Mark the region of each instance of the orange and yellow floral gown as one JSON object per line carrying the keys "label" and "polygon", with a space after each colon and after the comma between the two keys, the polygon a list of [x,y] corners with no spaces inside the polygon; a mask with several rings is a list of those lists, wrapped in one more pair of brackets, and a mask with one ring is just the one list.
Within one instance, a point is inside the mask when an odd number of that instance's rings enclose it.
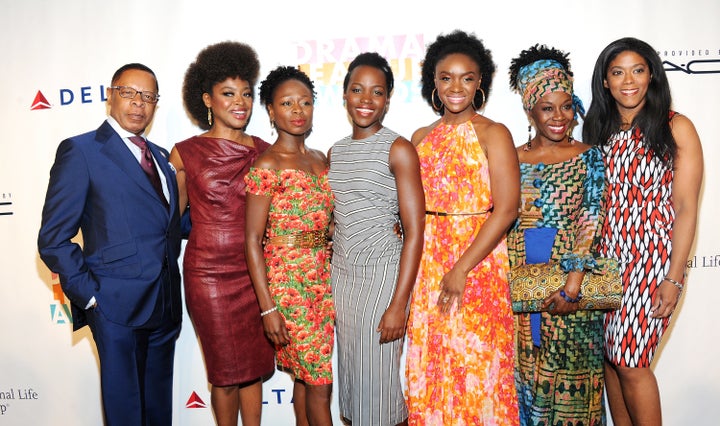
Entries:
{"label": "orange and yellow floral gown", "polygon": [[456,215],[426,215],[423,256],[412,299],[408,328],[408,352],[406,357],[409,424],[445,425],[515,425],[519,423],[514,373],[513,317],[507,280],[508,257],[505,239],[469,273],[461,308],[453,307],[449,314],[442,314],[437,305],[442,277],[450,270],[474,239],[489,216],[493,204],[489,183],[488,161],[480,145],[472,123],[468,121],[459,125],[438,124],[418,146],[427,211],[454,213]]}
{"label": "orange and yellow floral gown", "polygon": [[[334,324],[335,316],[330,283],[330,256],[325,246],[309,248],[267,243],[264,248],[269,288],[279,312],[283,315],[290,337],[290,344],[276,347],[276,358],[279,369],[290,372],[297,378],[311,385],[332,384],[332,356],[334,341]],[[246,177],[248,193],[272,197],[267,224],[267,238],[309,231],[327,231],[333,207],[333,199],[326,172],[318,176],[299,170],[276,170],[252,168]]]}

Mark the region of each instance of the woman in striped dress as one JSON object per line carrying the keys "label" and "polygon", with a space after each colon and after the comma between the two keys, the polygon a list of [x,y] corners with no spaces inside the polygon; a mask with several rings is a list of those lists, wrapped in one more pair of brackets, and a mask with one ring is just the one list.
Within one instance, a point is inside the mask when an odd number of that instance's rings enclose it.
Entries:
{"label": "woman in striped dress", "polygon": [[601,255],[620,259],[624,291],[621,308],[605,315],[606,358],[606,390],[614,425],[660,425],[662,418],[658,385],[650,366],[662,336],[677,305],[684,283],[686,264],[694,238],[697,219],[699,193],[703,171],[702,147],[696,131],[690,119],[670,111],[671,99],[669,85],[661,60],[655,50],[645,42],[634,38],[623,38],[613,42],[601,52],[595,66],[592,79],[592,101],[584,124],[583,135],[584,142],[600,146],[603,150],[608,194],[606,202],[606,220],[602,232]]}
{"label": "woman in striped dress", "polygon": [[[386,60],[376,53],[362,53],[350,63],[343,87],[346,109],[352,121],[352,134],[333,145],[328,155],[330,165],[329,180],[335,199],[335,224],[331,278],[335,305],[338,366],[337,376],[340,412],[344,420],[356,425],[394,425],[406,422],[407,412],[400,380],[400,359],[410,296],[415,280],[422,249],[424,218],[424,200],[417,153],[410,142],[382,125],[393,87],[393,74]],[[394,230],[398,222],[402,224],[403,238],[399,239]]]}

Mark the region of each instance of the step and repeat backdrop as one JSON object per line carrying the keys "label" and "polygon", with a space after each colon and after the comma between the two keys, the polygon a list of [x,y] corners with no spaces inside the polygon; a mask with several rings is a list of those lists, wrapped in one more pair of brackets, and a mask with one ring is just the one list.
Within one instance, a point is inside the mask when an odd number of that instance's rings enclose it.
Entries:
{"label": "step and repeat backdrop", "polygon": [[[720,297],[720,232],[717,225],[720,214],[719,180],[720,98],[720,3],[714,0],[665,1],[650,0],[546,3],[532,1],[496,2],[366,1],[358,4],[326,1],[289,2],[191,1],[92,1],[2,0],[0,18],[2,68],[0,113],[4,135],[0,143],[0,425],[97,425],[102,423],[97,355],[88,327],[73,334],[69,306],[56,277],[41,262],[35,249],[41,211],[55,149],[63,138],[97,128],[106,116],[105,91],[113,72],[124,63],[141,62],[153,68],[158,77],[161,97],[149,139],[169,149],[176,143],[201,132],[189,119],[182,106],[181,87],[185,70],[204,46],[225,40],[245,41],[257,50],[262,65],[261,78],[278,65],[300,66],[316,82],[317,94],[314,128],[307,144],[324,151],[351,131],[342,103],[342,82],[348,62],[361,51],[378,51],[392,63],[397,83],[385,124],[406,136],[437,118],[419,95],[420,62],[428,45],[438,34],[460,29],[475,33],[492,51],[497,70],[484,114],[508,126],[518,146],[527,139],[527,122],[519,96],[508,89],[508,69],[511,58],[537,42],[570,52],[577,94],[589,105],[591,72],[598,54],[610,41],[629,35],[648,41],[663,59],[674,96],[674,109],[692,118],[703,143],[706,168],[696,244],[688,260],[689,283],[653,367],[659,380],[665,421],[669,425],[710,425],[718,422],[713,414],[720,397],[719,331],[714,322]],[[189,318],[185,315],[175,359],[174,425],[207,425],[213,422],[202,356]],[[263,425],[293,424],[292,383],[286,374],[278,372],[264,384]],[[273,138],[265,110],[257,103],[248,131],[272,142]],[[331,406],[338,425],[337,401]]]}

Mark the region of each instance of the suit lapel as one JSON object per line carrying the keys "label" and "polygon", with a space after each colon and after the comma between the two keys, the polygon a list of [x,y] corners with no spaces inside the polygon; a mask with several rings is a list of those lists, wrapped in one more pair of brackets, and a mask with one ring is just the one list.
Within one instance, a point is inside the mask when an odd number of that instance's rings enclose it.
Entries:
{"label": "suit lapel", "polygon": [[169,196],[170,213],[172,213],[172,209],[177,207],[178,203],[177,196],[177,184],[175,172],[170,167],[169,161],[164,152],[157,148],[155,144],[148,141],[148,146],[155,159],[159,169],[159,172],[163,174],[165,178]]}
{"label": "suit lapel", "polygon": [[[158,203],[163,204],[147,176],[140,166],[140,164],[118,134],[112,128],[107,122],[104,122],[97,131],[96,139],[103,144],[101,151],[106,156],[128,175],[130,179],[150,196],[158,201]],[[162,163],[167,163],[154,147],[148,143],[155,158],[160,158],[161,160],[157,162],[166,178],[169,190],[172,186],[168,176],[169,168],[166,164],[162,166]],[[177,191],[170,190],[171,197],[171,206],[173,203],[173,193]],[[177,199],[174,203],[177,204]]]}

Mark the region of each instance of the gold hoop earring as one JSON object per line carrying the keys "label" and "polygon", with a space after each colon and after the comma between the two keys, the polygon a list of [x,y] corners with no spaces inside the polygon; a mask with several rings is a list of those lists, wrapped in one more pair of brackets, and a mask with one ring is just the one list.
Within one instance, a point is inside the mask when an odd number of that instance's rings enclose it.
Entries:
{"label": "gold hoop earring", "polygon": [[213,125],[213,117],[211,108],[208,108],[207,119],[209,127]]}
{"label": "gold hoop earring", "polygon": [[[480,108],[482,108],[486,101],[486,98],[485,93],[482,88],[479,88],[475,91],[477,92],[479,91],[482,95],[482,101],[480,105]],[[474,97],[473,100],[473,106],[476,111],[478,108],[479,107],[475,107],[474,101]]]}
{"label": "gold hoop earring", "polygon": [[[434,110],[439,112],[443,107],[442,101],[440,101],[440,106],[437,106],[435,102],[435,95],[437,90],[438,89],[434,88],[431,94],[431,103]],[[438,99],[439,101],[439,96]]]}

